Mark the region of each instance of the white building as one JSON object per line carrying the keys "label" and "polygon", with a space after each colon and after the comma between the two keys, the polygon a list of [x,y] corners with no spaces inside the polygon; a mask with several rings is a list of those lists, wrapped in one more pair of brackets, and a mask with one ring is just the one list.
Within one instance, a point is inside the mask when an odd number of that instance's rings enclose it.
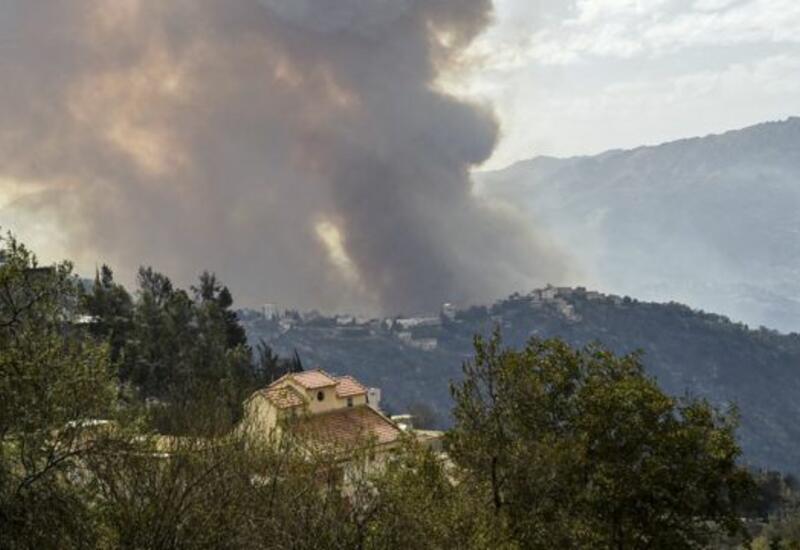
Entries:
{"label": "white building", "polygon": [[264,316],[267,320],[275,320],[279,318],[279,309],[277,305],[273,303],[267,303],[262,306],[262,312]]}

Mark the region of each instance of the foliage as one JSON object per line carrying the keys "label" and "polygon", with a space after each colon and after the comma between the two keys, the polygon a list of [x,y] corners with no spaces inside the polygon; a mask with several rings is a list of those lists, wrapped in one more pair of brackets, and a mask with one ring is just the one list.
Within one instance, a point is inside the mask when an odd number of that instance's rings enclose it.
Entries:
{"label": "foliage", "polygon": [[107,345],[82,338],[77,326],[77,283],[67,262],[42,269],[32,253],[10,235],[1,243],[5,249],[4,262],[0,267],[0,525],[0,548],[89,546],[93,539],[91,513],[92,494],[69,481],[82,473],[82,459],[96,448],[96,419],[106,419],[113,414],[116,387]]}
{"label": "foliage", "polygon": [[472,483],[450,464],[446,457],[421,448],[408,441],[397,459],[389,463],[385,471],[375,482],[376,501],[373,506],[370,529],[370,548],[389,548],[430,549],[459,548],[493,549],[517,547],[485,504],[481,487]]}
{"label": "foliage", "polygon": [[710,540],[714,526],[733,534],[743,530],[736,508],[750,490],[750,476],[735,464],[740,452],[735,439],[735,416],[719,413],[702,400],[670,398],[645,373],[637,355],[618,357],[596,346],[575,351],[559,340],[531,340],[521,352],[502,348],[498,332],[491,340],[475,339],[476,359],[464,365],[464,381],[453,386],[455,427],[449,434],[450,452],[455,462],[474,474],[476,482],[485,484],[494,512],[508,520],[512,535],[526,547],[643,548],[701,548]]}
{"label": "foliage", "polygon": [[287,374],[301,372],[304,370],[299,355],[295,349],[292,357],[288,359],[283,358],[274,352],[272,348],[262,339],[256,344],[255,353],[255,366],[259,379],[268,384],[273,382]]}
{"label": "foliage", "polygon": [[[214,430],[223,431],[239,418],[243,399],[262,383],[251,363],[250,354],[243,330],[231,308],[233,300],[227,287],[222,286],[213,274],[204,272],[190,294],[174,287],[169,278],[149,267],[140,269],[138,275],[138,290],[134,300],[122,286],[114,283],[112,270],[103,265],[91,290],[83,294],[81,302],[84,310],[91,318],[90,333],[110,342],[113,360],[119,361],[121,381],[131,385],[140,400],[148,400],[154,425],[163,432],[184,433],[190,427],[186,420],[197,414],[196,403],[209,401],[216,402]],[[203,427],[211,429],[212,423],[206,423]]]}
{"label": "foliage", "polygon": [[81,292],[81,301],[82,309],[88,317],[89,332],[96,337],[109,342],[111,349],[111,357],[114,362],[119,361],[122,350],[133,327],[133,320],[134,306],[130,295],[124,287],[114,282],[112,270],[104,264],[96,274],[94,282],[90,292]]}
{"label": "foliage", "polygon": [[753,547],[758,550],[766,549],[800,550],[800,484],[793,475],[781,475],[778,471],[757,472],[756,479],[758,489],[756,497],[745,510],[745,514],[749,517],[756,518],[766,523],[754,542]]}

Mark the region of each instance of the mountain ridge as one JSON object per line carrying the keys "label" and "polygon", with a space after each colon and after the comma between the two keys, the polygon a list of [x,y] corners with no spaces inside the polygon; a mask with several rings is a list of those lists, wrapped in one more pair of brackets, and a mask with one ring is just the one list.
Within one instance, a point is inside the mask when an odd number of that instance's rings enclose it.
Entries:
{"label": "mountain ridge", "polygon": [[785,331],[800,330],[800,118],[794,117],[781,121],[764,123],[743,129],[626,150],[611,150],[599,155],[567,158],[538,157],[499,171],[476,174],[478,193],[513,204],[534,221],[541,232],[566,253],[586,276],[578,282],[613,293],[634,295],[647,300],[667,301],[674,300],[721,312],[752,325],[771,326]]}
{"label": "mountain ridge", "polygon": [[541,161],[573,161],[611,157],[618,154],[633,153],[656,149],[666,146],[673,145],[688,144],[712,138],[724,138],[748,130],[761,130],[783,126],[793,127],[795,124],[800,130],[800,115],[798,116],[790,116],[783,119],[766,121],[738,128],[717,132],[712,132],[704,135],[679,138],[651,144],[640,145],[628,148],[621,147],[608,149],[595,153],[560,156],[547,154],[541,155],[535,155],[529,158],[516,161],[506,166],[491,170],[479,171],[475,172],[479,176],[487,174],[496,174],[520,168]]}

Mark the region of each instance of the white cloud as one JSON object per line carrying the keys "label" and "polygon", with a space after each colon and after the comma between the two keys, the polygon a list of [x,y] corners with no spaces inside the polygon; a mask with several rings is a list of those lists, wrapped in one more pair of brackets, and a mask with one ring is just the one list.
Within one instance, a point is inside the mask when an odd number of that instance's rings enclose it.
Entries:
{"label": "white cloud", "polygon": [[722,131],[800,113],[800,52],[796,55],[778,55],[750,63],[735,63],[720,69],[702,70],[657,78],[633,76],[628,80],[610,81],[597,87],[587,86],[520,88],[499,107],[504,126],[504,139],[489,167],[499,167],[540,154],[568,155],[597,153],[612,148],[629,148]]}
{"label": "white cloud", "polygon": [[673,19],[642,29],[642,38],[654,53],[700,45],[711,46],[722,46],[744,44],[773,43],[800,43],[800,3],[796,0],[754,0],[725,9],[724,6],[714,11],[695,11],[681,14]]}
{"label": "white cloud", "polygon": [[616,147],[629,147],[721,131],[773,119],[800,114],[800,0],[540,0],[496,0],[498,24],[477,42],[473,51],[482,61],[469,80],[457,82],[459,91],[494,104],[503,126],[500,146],[487,166],[493,169],[538,154],[568,155],[593,153]]}
{"label": "white cloud", "polygon": [[726,8],[736,2],[736,0],[696,0],[692,6],[694,10],[701,11],[717,11]]}
{"label": "white cloud", "polygon": [[568,20],[566,24],[589,24],[614,17],[626,17],[631,15],[644,16],[662,8],[670,0],[576,0],[577,17],[573,20]]}
{"label": "white cloud", "polygon": [[576,0],[572,6],[571,14],[550,25],[528,33],[525,37],[516,36],[502,44],[501,48],[490,48],[484,42],[483,49],[493,49],[501,60],[510,58],[546,65],[563,65],[599,58],[627,59],[638,55],[657,56],[695,46],[718,46],[765,43],[800,43],[800,0],[696,0],[692,3],[678,0]]}

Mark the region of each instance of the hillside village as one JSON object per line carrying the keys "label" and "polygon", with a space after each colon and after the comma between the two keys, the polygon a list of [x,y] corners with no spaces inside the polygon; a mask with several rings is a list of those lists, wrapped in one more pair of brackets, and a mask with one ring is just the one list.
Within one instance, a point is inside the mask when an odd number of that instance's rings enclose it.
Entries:
{"label": "hillside village", "polygon": [[719,315],[701,312],[676,303],[658,304],[578,288],[548,287],[525,294],[515,294],[494,304],[460,309],[446,303],[438,313],[369,320],[348,315],[325,316],[319,313],[281,312],[272,305],[269,318],[260,310],[243,310],[238,313],[252,345],[262,340],[285,356],[297,351],[307,366],[354,375],[368,385],[381,387],[385,390],[384,407],[393,415],[424,407],[432,408],[433,426],[441,429],[451,425],[449,382],[461,379],[461,365],[471,357],[473,335],[490,333],[499,326],[508,345],[519,347],[531,337],[560,337],[576,347],[599,341],[617,353],[644,352],[643,364],[665,389],[678,396],[687,392],[705,397],[722,407],[735,402],[742,413],[742,438],[747,457],[756,464],[792,471],[800,461],[794,442],[800,435],[800,428],[792,421],[800,412],[796,395],[800,394],[800,337],[763,329],[756,330]]}
{"label": "hillside village", "polygon": [[[447,324],[458,324],[462,321],[458,309],[452,303],[444,303],[438,313],[428,313],[412,316],[396,316],[384,318],[367,318],[362,316],[337,314],[326,316],[316,311],[308,312],[298,312],[294,310],[282,310],[274,304],[265,304],[261,310],[240,310],[241,321],[254,333],[268,341],[272,341],[293,331],[312,330],[322,337],[335,338],[388,336],[412,348],[424,351],[435,351],[439,346],[438,332]],[[524,297],[532,310],[555,312],[567,321],[578,322],[580,318],[571,302],[573,297],[580,296],[592,301],[606,301],[621,306],[625,301],[621,297],[567,287],[548,286],[531,292]]]}

